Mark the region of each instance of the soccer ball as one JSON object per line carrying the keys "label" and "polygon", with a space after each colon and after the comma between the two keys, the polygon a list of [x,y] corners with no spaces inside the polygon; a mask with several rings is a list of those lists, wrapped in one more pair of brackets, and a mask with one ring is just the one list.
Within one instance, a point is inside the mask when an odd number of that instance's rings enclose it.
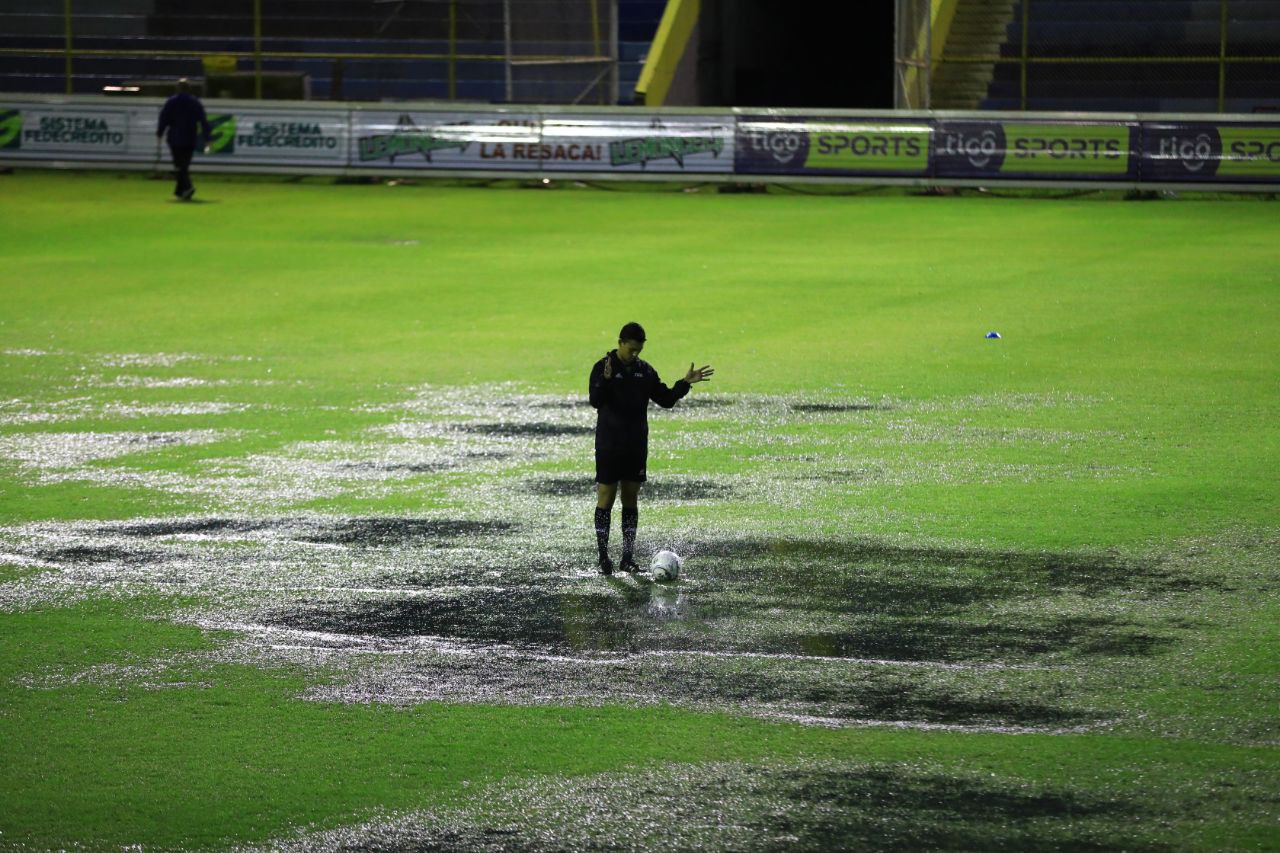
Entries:
{"label": "soccer ball", "polygon": [[651,576],[654,581],[664,581],[675,580],[679,576],[683,560],[678,554],[669,550],[663,550],[654,555],[650,568]]}

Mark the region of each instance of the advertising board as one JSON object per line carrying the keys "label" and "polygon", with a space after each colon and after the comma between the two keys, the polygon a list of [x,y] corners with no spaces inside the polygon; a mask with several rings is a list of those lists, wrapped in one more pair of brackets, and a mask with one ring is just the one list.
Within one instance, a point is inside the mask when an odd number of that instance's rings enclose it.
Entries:
{"label": "advertising board", "polygon": [[1147,180],[1170,182],[1199,181],[1262,182],[1280,182],[1280,123],[1143,122],[1143,177]]}
{"label": "advertising board", "polygon": [[535,170],[540,159],[540,117],[535,113],[474,113],[470,112],[358,111],[353,113],[349,160],[352,167],[365,169],[464,170]]}
{"label": "advertising board", "polygon": [[736,138],[736,172],[744,174],[828,175],[922,177],[928,175],[931,128],[929,121],[892,118],[860,119],[758,115],[739,117]]}
{"label": "advertising board", "polygon": [[215,107],[205,110],[212,129],[208,155],[213,161],[270,164],[304,163],[337,167],[345,166],[349,157],[348,114],[343,111],[315,112],[302,113],[252,109],[219,110]]}

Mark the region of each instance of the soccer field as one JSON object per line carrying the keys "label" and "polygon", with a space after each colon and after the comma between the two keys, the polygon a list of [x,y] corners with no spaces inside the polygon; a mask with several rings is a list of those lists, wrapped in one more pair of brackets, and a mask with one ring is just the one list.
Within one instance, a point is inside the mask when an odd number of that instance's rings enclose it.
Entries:
{"label": "soccer field", "polygon": [[[170,202],[169,185],[140,175],[19,172],[0,176],[4,308],[0,309],[0,847],[568,849],[596,848],[1280,849],[1280,239],[1280,207],[1260,199],[922,196],[902,192],[721,194],[712,187],[528,188],[197,177],[197,203]],[[594,572],[591,369],[630,319],[649,330],[644,356],[670,385],[694,362],[717,370],[672,411],[651,409],[649,480],[640,498],[639,558],[670,547],[688,558],[678,582]]]}

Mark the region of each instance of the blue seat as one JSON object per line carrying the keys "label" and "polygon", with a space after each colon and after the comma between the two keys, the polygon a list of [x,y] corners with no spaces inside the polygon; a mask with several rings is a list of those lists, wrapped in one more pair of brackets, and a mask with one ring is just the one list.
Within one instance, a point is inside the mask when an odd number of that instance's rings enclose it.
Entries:
{"label": "blue seat", "polygon": [[[1217,110],[1219,79],[1218,57],[1222,40],[1221,5],[1217,0],[1034,0],[1016,5],[1000,55],[1015,61],[1022,53],[1023,10],[1028,14],[1026,53],[1033,58],[1170,58],[1169,62],[1032,63],[1027,69],[1027,109],[1057,110],[1153,111],[1170,110]],[[1226,34],[1228,55],[1280,55],[1280,4],[1267,0],[1231,0]],[[1227,68],[1227,108],[1251,110],[1264,107],[1280,89],[1280,63],[1229,64]],[[997,62],[983,108],[1017,109],[1021,106],[1022,70],[1017,61]],[[1177,62],[1184,57],[1211,61]]]}

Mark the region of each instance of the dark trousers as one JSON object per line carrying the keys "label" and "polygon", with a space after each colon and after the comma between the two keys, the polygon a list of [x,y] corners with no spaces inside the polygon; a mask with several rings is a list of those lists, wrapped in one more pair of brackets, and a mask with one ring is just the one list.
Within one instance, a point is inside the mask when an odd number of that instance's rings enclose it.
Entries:
{"label": "dark trousers", "polygon": [[175,172],[175,185],[174,194],[180,196],[188,190],[193,188],[189,173],[189,169],[194,153],[194,146],[176,146],[171,144],[170,148]]}

